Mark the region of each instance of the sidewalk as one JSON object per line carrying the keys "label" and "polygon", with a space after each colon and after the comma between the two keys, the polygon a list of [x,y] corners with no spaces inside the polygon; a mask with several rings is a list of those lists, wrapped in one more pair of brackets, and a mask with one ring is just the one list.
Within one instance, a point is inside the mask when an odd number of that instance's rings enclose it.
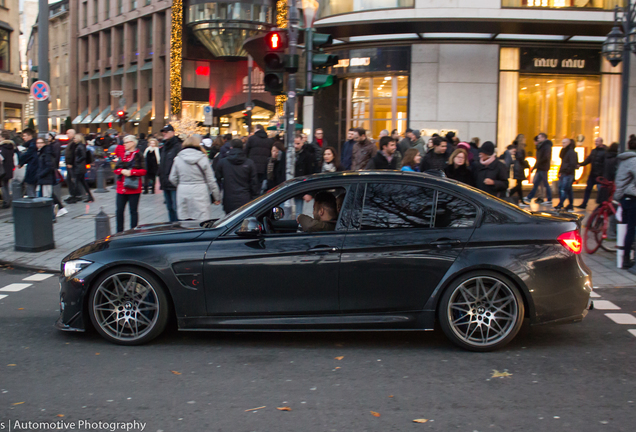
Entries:
{"label": "sidewalk", "polygon": [[[30,252],[19,252],[14,250],[14,226],[12,222],[12,209],[0,210],[0,262],[9,263],[15,266],[31,267],[48,271],[59,271],[61,260],[72,251],[90,242],[95,240],[95,223],[94,218],[102,207],[110,217],[111,234],[116,232],[115,212],[116,208],[116,193],[112,185],[108,185],[108,193],[96,193],[92,190],[96,202],[90,203],[81,202],[64,206],[69,214],[57,218],[57,222],[53,226],[54,231],[55,249],[36,253]],[[139,207],[139,225],[146,224],[168,222],[168,216],[163,197],[163,192],[159,190],[154,194],[141,195]],[[224,213],[221,205],[213,207],[213,218],[223,217]],[[125,230],[130,228],[130,216],[128,206],[125,211]]]}
{"label": "sidewalk", "polygon": [[[107,193],[94,193],[95,202],[89,204],[81,203],[65,206],[70,211],[67,215],[58,218],[54,228],[55,249],[38,253],[22,252],[14,252],[14,226],[9,221],[12,215],[11,209],[0,211],[0,261],[17,266],[31,267],[48,271],[59,271],[61,261],[68,253],[96,239],[94,217],[103,205],[104,210],[111,218],[111,232],[115,233],[115,204],[116,194],[110,185]],[[616,258],[614,254],[600,250],[591,256],[583,252],[583,259],[593,272],[593,283],[595,287],[636,287],[636,269],[628,271],[616,268]],[[142,195],[139,207],[139,224],[145,224],[167,222],[168,218],[163,199],[163,193],[159,191],[155,194]],[[221,206],[213,206],[213,217],[220,219],[224,214]],[[551,208],[532,204],[531,210],[543,210]],[[127,208],[125,218],[125,226],[128,230],[130,220]],[[581,200],[575,200],[578,204]]]}

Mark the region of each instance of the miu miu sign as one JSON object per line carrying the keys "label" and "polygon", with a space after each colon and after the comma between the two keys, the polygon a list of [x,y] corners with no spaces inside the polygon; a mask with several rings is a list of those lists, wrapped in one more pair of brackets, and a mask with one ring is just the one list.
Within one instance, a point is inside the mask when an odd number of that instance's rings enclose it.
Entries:
{"label": "miu miu sign", "polygon": [[559,62],[561,68],[566,69],[584,69],[586,60],[582,59],[567,59],[559,60],[561,59],[543,58],[534,58],[533,60],[535,68],[555,68],[559,67]]}

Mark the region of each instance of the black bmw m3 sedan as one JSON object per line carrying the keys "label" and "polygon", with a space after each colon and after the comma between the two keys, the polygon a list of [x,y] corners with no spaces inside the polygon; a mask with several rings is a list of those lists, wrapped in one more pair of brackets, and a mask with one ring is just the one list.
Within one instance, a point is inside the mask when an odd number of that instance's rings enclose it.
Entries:
{"label": "black bmw m3 sedan", "polygon": [[[591,272],[582,259],[578,221],[545,213],[530,213],[459,182],[424,174],[387,171],[368,172],[362,171],[315,175],[291,180],[219,220],[199,222],[189,221],[144,226],[88,244],[67,256],[61,264],[60,316],[55,326],[64,331],[84,331],[89,325],[110,342],[126,345],[144,344],[161,334],[172,316],[181,330],[246,331],[313,331],[432,330],[437,324],[456,345],[475,352],[499,349],[513,339],[526,319],[533,325],[582,321],[590,304]],[[336,198],[339,206],[329,229],[307,232],[297,222],[296,213],[302,213],[303,202],[326,192]]]}

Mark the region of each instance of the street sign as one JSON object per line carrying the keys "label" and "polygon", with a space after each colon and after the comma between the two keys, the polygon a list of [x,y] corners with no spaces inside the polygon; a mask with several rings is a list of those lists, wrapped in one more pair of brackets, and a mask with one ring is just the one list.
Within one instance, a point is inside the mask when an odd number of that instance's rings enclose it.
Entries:
{"label": "street sign", "polygon": [[213,124],[213,110],[212,106],[205,106],[204,109],[204,126],[212,126]]}
{"label": "street sign", "polygon": [[123,95],[123,91],[121,90],[112,90],[111,92],[110,90],[110,95],[114,97],[122,97]]}
{"label": "street sign", "polygon": [[40,80],[33,83],[31,87],[31,94],[33,98],[37,101],[44,101],[48,99],[50,95],[50,89],[49,85],[45,82]]}

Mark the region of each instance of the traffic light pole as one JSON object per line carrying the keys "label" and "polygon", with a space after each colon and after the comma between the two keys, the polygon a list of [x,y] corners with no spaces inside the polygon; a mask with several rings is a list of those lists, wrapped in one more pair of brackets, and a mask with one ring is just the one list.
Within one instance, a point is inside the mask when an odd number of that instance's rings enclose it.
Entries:
{"label": "traffic light pole", "polygon": [[[287,164],[286,180],[294,179],[295,169],[295,151],[294,147],[295,125],[296,86],[296,73],[289,73],[288,80],[288,86],[286,112],[286,140],[285,145],[287,152],[286,156]],[[297,54],[298,33],[299,21],[298,10],[296,6],[296,0],[289,0],[289,20],[288,27],[289,55],[293,56]]]}
{"label": "traffic light pole", "polygon": [[[49,78],[49,8],[47,0],[39,0],[38,29],[38,79],[44,81],[50,85]],[[45,100],[37,102],[38,122],[37,126],[38,132],[38,136],[45,137],[48,132],[49,124],[49,100]]]}

